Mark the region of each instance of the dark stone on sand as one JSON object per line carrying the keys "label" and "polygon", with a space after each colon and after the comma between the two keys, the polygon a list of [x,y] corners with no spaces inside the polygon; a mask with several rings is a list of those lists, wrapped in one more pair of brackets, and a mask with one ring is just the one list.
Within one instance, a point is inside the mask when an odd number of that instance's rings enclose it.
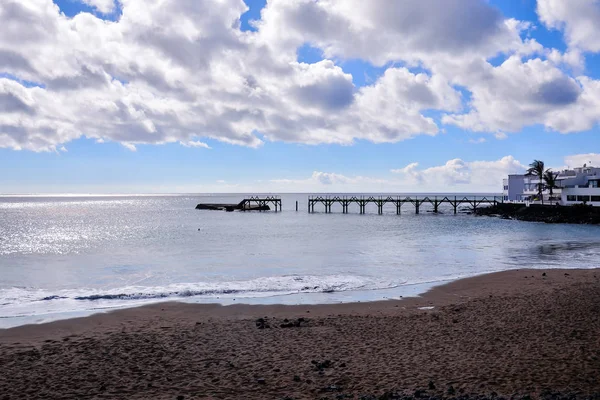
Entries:
{"label": "dark stone on sand", "polygon": [[545,278],[546,274],[545,272],[541,274],[543,275],[541,276],[544,276]]}
{"label": "dark stone on sand", "polygon": [[263,378],[258,378],[256,381],[257,383],[262,385],[266,384],[266,380]]}
{"label": "dark stone on sand", "polygon": [[302,381],[301,380],[300,376],[296,375],[293,377],[293,381],[298,382]]}
{"label": "dark stone on sand", "polygon": [[312,361],[312,362],[317,370],[321,371],[324,369],[332,367],[333,363],[329,360],[326,360],[322,362],[318,362],[315,360]]}
{"label": "dark stone on sand", "polygon": [[447,390],[447,394],[453,396],[451,395],[455,395],[456,391],[452,385],[450,385]]}
{"label": "dark stone on sand", "polygon": [[270,328],[270,326],[266,320],[265,318],[258,318],[255,323],[257,328],[260,329]]}
{"label": "dark stone on sand", "polygon": [[180,395],[175,399],[180,400],[184,400],[184,396],[182,395]]}
{"label": "dark stone on sand", "polygon": [[435,386],[434,382],[430,380],[428,384],[428,389],[431,390],[435,390],[436,387]]}

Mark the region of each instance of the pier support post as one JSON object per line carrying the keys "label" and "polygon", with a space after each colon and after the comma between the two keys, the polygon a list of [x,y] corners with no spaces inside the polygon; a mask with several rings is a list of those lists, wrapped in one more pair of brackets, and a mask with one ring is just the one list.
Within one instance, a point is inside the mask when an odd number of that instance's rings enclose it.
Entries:
{"label": "pier support post", "polygon": [[419,207],[420,205],[418,199],[415,204],[416,215],[417,214],[419,214]]}
{"label": "pier support post", "polygon": [[454,214],[457,214],[457,197],[455,196],[454,202],[453,204],[454,210]]}
{"label": "pier support post", "polygon": [[296,211],[298,211],[298,201],[296,201]]}

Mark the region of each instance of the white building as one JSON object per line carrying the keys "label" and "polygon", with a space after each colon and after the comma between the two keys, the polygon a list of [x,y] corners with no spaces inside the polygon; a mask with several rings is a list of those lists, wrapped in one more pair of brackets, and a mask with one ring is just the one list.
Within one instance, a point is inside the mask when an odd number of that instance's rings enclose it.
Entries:
{"label": "white building", "polygon": [[561,196],[561,188],[553,188],[552,192],[552,196],[550,196],[550,190],[546,188],[545,182],[535,175],[524,175],[524,188],[522,198],[522,200],[538,200],[539,186],[541,182],[542,186],[542,192],[543,200],[550,202],[560,200]]}
{"label": "white building", "polygon": [[595,206],[600,206],[600,168],[596,167],[588,167],[584,165],[584,167],[561,171],[557,178],[557,185],[561,187],[561,205],[569,205],[583,203]]}
{"label": "white building", "polygon": [[514,175],[509,175],[507,179],[503,179],[503,199],[506,201],[519,201],[523,200],[522,198],[524,190],[524,181],[525,175],[520,175],[516,174]]}
{"label": "white building", "polygon": [[[503,197],[505,201],[531,201],[538,198],[538,188],[540,180],[536,175],[516,174],[514,175],[509,175],[508,178],[503,180]],[[542,181],[543,187],[542,193],[545,201],[550,202],[560,200],[561,192],[560,188],[553,189],[553,197],[550,196],[550,191],[547,189]]]}

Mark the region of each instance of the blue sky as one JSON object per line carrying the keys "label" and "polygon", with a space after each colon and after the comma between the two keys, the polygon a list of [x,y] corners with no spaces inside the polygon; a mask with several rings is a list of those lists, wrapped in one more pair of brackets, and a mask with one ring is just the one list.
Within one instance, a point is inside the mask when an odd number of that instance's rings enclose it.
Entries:
{"label": "blue sky", "polygon": [[[555,168],[567,165],[565,157],[586,154],[595,157],[600,145],[597,121],[582,126],[591,128],[563,134],[556,122],[547,122],[549,117],[527,120],[514,132],[496,128],[476,129],[442,121],[443,116],[455,112],[440,108],[429,109],[425,107],[419,110],[422,116],[432,119],[439,129],[435,135],[414,133],[388,141],[357,136],[345,143],[328,143],[329,139],[304,141],[266,134],[257,129],[252,133],[261,141],[259,145],[232,144],[230,138],[223,141],[214,129],[208,134],[199,133],[189,139],[201,142],[210,148],[181,146],[182,140],[156,144],[149,140],[118,140],[120,134],[102,136],[100,127],[94,134],[74,133],[65,141],[57,139],[48,146],[39,149],[0,144],[0,193],[119,193],[269,191],[303,191],[425,191],[439,186],[439,191],[489,191],[495,184],[499,189],[502,182],[482,182],[473,177],[468,184],[462,186],[449,176],[447,180],[422,181],[428,176],[425,170],[446,165],[449,160],[460,159],[470,168],[476,168],[474,162],[495,162],[511,155],[515,161],[498,165],[499,171],[517,172],[518,166],[539,158]],[[316,64],[327,58],[345,73],[351,75],[354,94],[361,93],[361,88],[375,85],[389,69],[406,67],[413,76],[422,73],[431,77],[438,70],[430,62],[398,59],[379,64],[370,59],[328,53],[309,40],[295,48],[297,63]],[[572,48],[563,30],[547,28],[539,19],[535,0],[495,1],[488,3],[504,17],[531,23],[531,27],[520,32],[522,40],[533,39],[544,49],[557,49],[562,55]],[[96,18],[118,24],[127,10],[117,3],[111,12],[103,14],[91,5],[75,0],[54,0],[67,19],[89,12]],[[596,52],[584,50],[580,69],[566,64],[555,67],[574,80],[581,75],[592,80],[600,79],[600,58]],[[240,17],[240,30],[259,34],[261,13],[267,2],[263,0],[245,0],[249,10]],[[0,71],[0,76],[20,84],[27,90],[36,86],[30,75],[13,70]],[[471,90],[451,81],[450,85],[462,96],[461,107],[469,111]],[[421,175],[412,180],[397,171],[417,162]],[[514,53],[507,52],[486,58],[490,64],[497,68]],[[47,88],[45,75],[40,73],[40,90],[52,91],[52,83]],[[334,185],[318,177],[315,172],[332,174]],[[539,53],[523,55],[522,60],[548,58]],[[337,109],[330,109],[325,121],[336,118]],[[161,99],[168,101],[170,94],[163,92]],[[67,131],[74,118],[67,118]]]}

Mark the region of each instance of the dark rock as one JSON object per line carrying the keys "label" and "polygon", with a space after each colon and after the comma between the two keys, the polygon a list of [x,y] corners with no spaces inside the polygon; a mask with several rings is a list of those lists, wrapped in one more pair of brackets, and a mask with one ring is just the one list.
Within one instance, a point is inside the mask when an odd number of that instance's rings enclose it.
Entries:
{"label": "dark rock", "polygon": [[450,385],[447,390],[447,394],[452,396],[455,395],[456,391],[452,385]]}
{"label": "dark rock", "polygon": [[266,320],[265,318],[260,318],[256,320],[256,326],[259,330],[260,329],[270,328],[270,326]]}
{"label": "dark rock", "polygon": [[262,385],[266,384],[266,380],[263,378],[258,378],[256,381],[257,383]]}
{"label": "dark rock", "polygon": [[553,223],[597,224],[600,224],[600,208],[596,207],[579,204],[569,206],[551,205],[538,205],[534,204],[529,206],[523,204],[507,203],[500,203],[489,207],[480,207],[475,211],[476,215],[480,215],[500,217],[506,219],[513,219],[525,221]]}
{"label": "dark rock", "polygon": [[541,276],[544,276],[545,278],[546,274],[545,272],[541,274],[543,275]]}
{"label": "dark rock", "polygon": [[321,370],[332,367],[333,363],[329,360],[326,360],[322,362],[317,362],[314,360],[311,362],[315,365],[316,369]]}
{"label": "dark rock", "polygon": [[300,376],[296,375],[293,377],[293,381],[298,382],[302,381],[301,380]]}
{"label": "dark rock", "polygon": [[431,390],[435,390],[436,387],[435,386],[434,382],[430,380],[428,384],[428,389]]}
{"label": "dark rock", "polygon": [[182,395],[180,395],[175,399],[180,400],[184,400],[185,397]]}

